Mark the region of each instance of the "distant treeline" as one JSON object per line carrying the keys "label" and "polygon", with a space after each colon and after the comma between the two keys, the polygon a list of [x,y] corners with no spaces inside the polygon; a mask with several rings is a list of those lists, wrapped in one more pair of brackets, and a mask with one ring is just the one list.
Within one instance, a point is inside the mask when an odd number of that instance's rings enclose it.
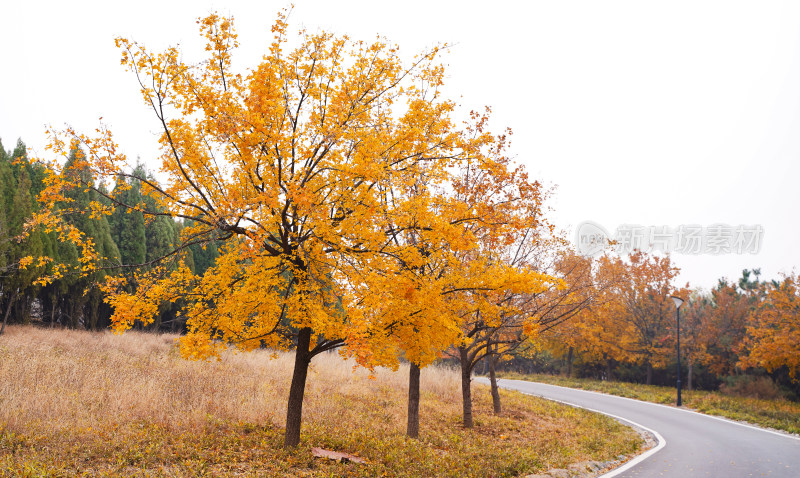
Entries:
{"label": "distant treeline", "polygon": [[[762,281],[759,269],[744,270],[737,281],[721,279],[712,290],[692,290],[681,307],[681,380],[684,389],[721,390],[730,394],[769,399],[781,397],[800,401],[800,357],[797,353],[800,336],[800,282],[795,274],[776,280]],[[653,291],[646,287],[636,287],[636,282],[628,280],[608,289],[602,307],[589,308],[571,320],[545,333],[538,349],[531,353],[515,353],[497,367],[501,370],[529,373],[560,374],[582,378],[635,382],[675,387],[677,379],[676,318],[674,305],[666,298],[668,290]]]}
{"label": "distant treeline", "polygon": [[[140,163],[131,174],[134,178],[119,178],[115,185],[100,185],[100,193],[90,190],[68,192],[64,207],[77,212],[70,216],[71,223],[93,240],[106,268],[87,277],[66,275],[46,285],[37,284],[38,272],[20,267],[20,259],[27,257],[48,257],[54,260],[49,265],[78,263],[79,252],[73,244],[56,240],[56,231],[34,231],[23,239],[24,223],[39,211],[38,196],[43,189],[46,174],[44,167],[28,162],[25,144],[20,139],[13,151],[7,151],[0,142],[0,287],[0,311],[3,323],[28,323],[36,321],[52,326],[98,330],[110,326],[111,308],[103,302],[103,296],[98,286],[108,275],[127,275],[135,288],[134,270],[126,265],[146,263],[174,250],[181,230],[187,225],[163,215],[147,223],[141,212],[115,208],[110,216],[98,215],[94,217],[78,211],[87,211],[92,201],[114,208],[111,200],[103,196],[104,191],[112,191],[108,196],[123,198],[129,204],[143,203],[150,210],[159,209],[151,197],[142,194],[140,182],[136,178],[149,178],[150,174]],[[183,258],[187,266],[194,272],[200,274],[213,265],[218,255],[217,244],[205,245],[193,244]],[[181,331],[185,324],[177,313],[178,307],[174,304],[165,304],[160,310],[160,315],[147,329]],[[67,161],[74,162],[83,154],[75,149]]]}

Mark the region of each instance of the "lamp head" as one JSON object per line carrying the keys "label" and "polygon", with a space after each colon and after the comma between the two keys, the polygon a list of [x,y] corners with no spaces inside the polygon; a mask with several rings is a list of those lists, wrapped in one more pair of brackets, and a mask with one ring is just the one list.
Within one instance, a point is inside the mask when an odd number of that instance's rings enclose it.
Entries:
{"label": "lamp head", "polygon": [[670,298],[671,298],[675,305],[676,309],[680,308],[681,306],[684,302],[684,300],[680,298],[675,296],[671,296]]}

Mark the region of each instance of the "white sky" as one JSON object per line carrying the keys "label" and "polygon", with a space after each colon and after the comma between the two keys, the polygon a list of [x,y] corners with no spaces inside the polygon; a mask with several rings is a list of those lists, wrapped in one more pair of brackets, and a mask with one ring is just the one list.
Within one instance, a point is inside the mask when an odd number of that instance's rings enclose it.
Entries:
{"label": "white sky", "polygon": [[[558,186],[552,219],[567,230],[585,220],[594,220],[612,231],[620,224],[662,225],[761,224],[765,232],[759,255],[672,256],[682,271],[680,280],[709,289],[719,277],[738,278],[743,268],[762,267],[763,277],[773,278],[800,265],[797,179],[800,173],[800,2],[761,1],[583,2],[453,2],[415,1],[393,2],[296,0],[289,26],[325,30],[369,41],[382,34],[409,58],[429,46],[444,42],[456,44],[448,56],[448,93],[467,109],[493,108],[496,131],[508,126],[514,130],[512,150],[535,177]],[[45,123],[59,126],[68,123],[82,131],[93,131],[102,115],[128,157],[154,158],[157,124],[141,101],[134,78],[123,71],[112,39],[119,34],[157,49],[180,42],[192,58],[200,54],[195,18],[214,10],[234,16],[240,42],[239,65],[252,66],[266,50],[276,12],[289,2],[257,1],[49,1],[27,0],[4,4],[0,34],[0,134],[5,149],[12,149],[20,136],[35,153],[43,152]]]}

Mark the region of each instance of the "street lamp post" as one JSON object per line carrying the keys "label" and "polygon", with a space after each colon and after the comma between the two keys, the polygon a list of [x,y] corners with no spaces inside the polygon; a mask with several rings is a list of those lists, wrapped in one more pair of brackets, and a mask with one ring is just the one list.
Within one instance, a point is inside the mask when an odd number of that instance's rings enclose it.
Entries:
{"label": "street lamp post", "polygon": [[677,343],[676,347],[677,355],[677,405],[679,408],[682,404],[681,395],[681,372],[680,349],[680,308],[684,301],[680,298],[675,296],[670,296],[675,305],[677,317]]}

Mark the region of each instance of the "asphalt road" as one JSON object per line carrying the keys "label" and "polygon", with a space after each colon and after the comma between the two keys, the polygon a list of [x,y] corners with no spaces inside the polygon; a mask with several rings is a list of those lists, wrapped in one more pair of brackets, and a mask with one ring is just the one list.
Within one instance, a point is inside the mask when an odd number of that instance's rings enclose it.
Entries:
{"label": "asphalt road", "polygon": [[[710,477],[730,478],[747,477],[800,478],[800,437],[750,426],[673,407],[592,392],[524,381],[499,379],[499,386],[605,413],[628,421],[657,433],[660,443],[656,448],[619,469],[608,473],[603,477],[673,477],[677,478]],[[485,378],[476,378],[475,382],[488,383]]]}

